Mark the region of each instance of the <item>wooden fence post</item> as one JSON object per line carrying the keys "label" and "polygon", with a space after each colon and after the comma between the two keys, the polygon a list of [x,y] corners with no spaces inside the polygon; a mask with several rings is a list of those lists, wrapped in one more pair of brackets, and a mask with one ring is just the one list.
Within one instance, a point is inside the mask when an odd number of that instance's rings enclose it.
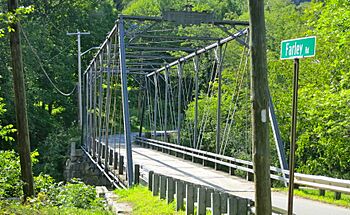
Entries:
{"label": "wooden fence post", "polygon": [[110,149],[109,152],[109,165],[112,166],[113,164],[113,149]]}
{"label": "wooden fence post", "polygon": [[325,190],[321,189],[319,191],[319,195],[321,196],[325,196]]}
{"label": "wooden fence post", "polygon": [[194,188],[192,184],[186,183],[186,215],[193,215],[194,213]]}
{"label": "wooden fence post", "polygon": [[152,191],[153,183],[153,176],[154,172],[153,171],[149,171],[148,176],[148,190]]}
{"label": "wooden fence post", "polygon": [[227,204],[228,194],[226,193],[220,193],[221,204],[220,202],[221,213],[225,213],[226,215],[227,211]]}
{"label": "wooden fence post", "polygon": [[155,173],[154,172],[153,177],[152,192],[153,196],[157,196],[159,192],[159,175]]}
{"label": "wooden fence post", "polygon": [[206,213],[206,191],[204,187],[198,187],[197,190],[197,215],[205,215]]}
{"label": "wooden fence post", "polygon": [[168,204],[169,204],[174,201],[175,187],[175,183],[173,178],[169,177],[167,179],[167,186],[166,199]]}
{"label": "wooden fence post", "polygon": [[221,200],[220,199],[220,194],[218,192],[214,192],[212,193],[211,194],[211,207],[212,215],[221,215],[221,211],[220,204]]}
{"label": "wooden fence post", "polygon": [[114,157],[113,168],[116,170],[118,166],[118,152],[114,152]]}
{"label": "wooden fence post", "polygon": [[120,155],[119,158],[118,169],[118,173],[119,175],[123,175],[124,165],[124,156]]}
{"label": "wooden fence post", "polygon": [[206,197],[205,203],[206,201],[206,207],[211,207],[211,193],[215,192],[214,191],[214,189],[210,188],[206,188],[205,193],[206,191],[205,197],[206,195],[205,199]]}
{"label": "wooden fence post", "polygon": [[166,186],[167,188],[166,181],[166,177],[162,175],[160,177],[160,199],[166,199]]}
{"label": "wooden fence post", "polygon": [[176,210],[178,211],[183,209],[184,199],[184,183],[182,181],[178,180],[176,182]]}
{"label": "wooden fence post", "polygon": [[340,200],[341,198],[341,193],[339,192],[335,192],[334,195],[335,200]]}
{"label": "wooden fence post", "polygon": [[139,164],[135,164],[134,167],[134,173],[135,171],[134,178],[134,183],[135,185],[139,184],[140,180],[140,166]]}
{"label": "wooden fence post", "polygon": [[238,215],[238,201],[237,197],[233,196],[229,196],[228,201],[228,209],[227,214],[230,215]]}
{"label": "wooden fence post", "polygon": [[248,215],[248,201],[247,199],[239,198],[238,201],[238,214],[241,215]]}

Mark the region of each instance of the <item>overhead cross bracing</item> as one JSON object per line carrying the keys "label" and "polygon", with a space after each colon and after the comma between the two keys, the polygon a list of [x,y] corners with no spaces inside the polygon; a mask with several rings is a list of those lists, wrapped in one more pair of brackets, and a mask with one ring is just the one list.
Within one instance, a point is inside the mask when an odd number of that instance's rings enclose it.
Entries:
{"label": "overhead cross bracing", "polygon": [[[221,110],[221,102],[219,98],[224,97],[224,102],[228,102],[228,90],[220,88],[219,82],[235,82],[243,77],[247,79],[247,71],[237,66],[247,58],[246,46],[248,35],[247,22],[239,21],[217,21],[212,19],[195,26],[198,21],[184,20],[177,21],[172,17],[138,17],[121,15],[94,58],[84,73],[85,88],[85,111],[84,136],[87,147],[93,158],[106,167],[107,172],[109,156],[108,150],[103,152],[98,143],[103,141],[107,148],[111,147],[115,151],[120,149],[120,140],[110,139],[111,135],[124,133],[123,137],[127,153],[127,169],[130,186],[132,182],[132,175],[131,130],[145,128],[152,133],[155,139],[160,132],[163,138],[174,131],[177,137],[173,139],[179,144],[190,145],[195,148],[201,148],[208,139],[207,135],[216,130],[216,137],[214,151],[220,154],[227,154],[227,145],[232,143],[232,128],[235,124],[237,108],[241,105],[249,108],[248,86],[244,91],[235,84],[236,92],[244,92],[244,96],[232,94],[233,104],[229,110]],[[224,60],[227,44],[232,41],[237,41],[236,45],[242,48],[242,55],[236,50],[231,47],[228,52],[238,52],[234,56],[238,57],[229,64]],[[239,73],[231,80],[221,76],[227,65],[235,66]],[[198,112],[194,123],[190,125],[188,117],[188,108],[193,105]],[[210,108],[206,106],[198,106],[218,100],[216,114],[212,116],[205,112],[210,112]],[[216,128],[212,129],[209,120],[216,122]],[[250,150],[248,145],[241,144],[242,150]],[[207,100],[199,101],[199,97],[206,96]],[[243,115],[248,126],[248,115]],[[102,164],[101,153],[104,153],[104,164]],[[205,81],[198,83],[199,75]],[[244,104],[237,102],[243,97]],[[245,136],[250,132],[247,125]],[[212,146],[206,146],[208,150],[213,150]],[[244,141],[248,144],[249,138]]]}

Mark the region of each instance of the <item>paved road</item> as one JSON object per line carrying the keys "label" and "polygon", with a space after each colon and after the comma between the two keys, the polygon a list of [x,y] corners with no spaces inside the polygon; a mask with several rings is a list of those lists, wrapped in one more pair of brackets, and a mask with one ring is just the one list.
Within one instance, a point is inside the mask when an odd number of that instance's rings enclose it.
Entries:
{"label": "paved road", "polygon": [[[243,179],[233,176],[231,176],[227,173],[216,171],[214,169],[197,164],[169,155],[156,151],[135,146],[133,147],[133,157],[134,163],[138,163],[148,170],[152,170],[155,172],[194,183],[208,186],[226,191],[233,194],[247,198],[254,199],[254,184]],[[294,212],[299,215],[346,215],[350,215],[350,209],[343,208],[298,197],[295,197],[294,208]],[[273,192],[272,195],[272,200],[273,206],[286,209],[287,207],[287,195],[283,193]],[[123,147],[121,152],[125,153]]]}

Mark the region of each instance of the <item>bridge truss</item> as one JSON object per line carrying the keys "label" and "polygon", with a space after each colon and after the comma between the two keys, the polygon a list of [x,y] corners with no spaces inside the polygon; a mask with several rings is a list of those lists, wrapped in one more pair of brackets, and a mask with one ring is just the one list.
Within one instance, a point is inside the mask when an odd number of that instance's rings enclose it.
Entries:
{"label": "bridge truss", "polygon": [[[165,12],[162,17],[148,17],[120,15],[118,20],[95,56],[83,74],[84,86],[84,105],[83,132],[85,147],[93,159],[107,171],[112,155],[109,149],[116,151],[125,145],[126,151],[128,185],[131,186],[133,177],[132,148],[133,130],[138,129],[140,136],[145,132],[155,139],[159,138],[165,141],[200,149],[210,150],[218,154],[228,155],[232,152],[225,151],[227,146],[231,141],[231,129],[237,121],[237,108],[249,108],[249,84],[247,70],[248,53],[249,49],[247,44],[248,32],[248,23],[243,21],[215,20],[213,14],[199,13],[189,11],[175,12]],[[270,97],[270,120],[276,144],[277,152],[282,171],[287,169],[284,148],[280,135],[272,101]],[[215,128],[210,129],[215,132],[215,145],[208,143],[208,127],[215,124]],[[237,90],[222,89],[222,82],[235,82],[234,86]],[[244,116],[247,124],[246,134],[246,141],[249,147],[249,114]],[[237,59],[225,60],[225,52],[235,53]],[[222,102],[231,102],[229,110],[222,110]],[[207,107],[214,101],[218,104],[213,108]],[[230,72],[236,72],[238,76],[230,77]],[[244,91],[240,87],[244,84],[248,85]],[[105,146],[106,150],[102,149],[101,141]],[[237,41],[234,46],[230,41]],[[239,102],[245,98],[246,103]],[[215,113],[209,113],[214,109]]]}

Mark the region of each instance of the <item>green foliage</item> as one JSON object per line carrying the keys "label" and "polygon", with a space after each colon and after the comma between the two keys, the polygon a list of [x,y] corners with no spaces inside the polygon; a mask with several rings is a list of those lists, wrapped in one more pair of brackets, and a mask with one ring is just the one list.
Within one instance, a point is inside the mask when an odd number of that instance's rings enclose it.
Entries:
{"label": "green foliage", "polygon": [[19,157],[16,155],[14,151],[0,151],[0,199],[7,198],[15,196],[17,197],[21,196],[23,192],[22,189],[22,185],[20,167]]}
{"label": "green foliage", "polygon": [[31,6],[26,7],[20,6],[22,7],[17,8],[15,12],[1,12],[0,10],[0,38],[4,37],[7,29],[7,32],[13,32],[14,30],[11,26],[11,24],[18,22],[26,16],[34,11],[34,8]]}
{"label": "green foliage", "polygon": [[[75,179],[65,184],[61,183],[57,184],[53,178],[48,175],[41,174],[38,176],[34,177],[35,191],[37,196],[28,202],[30,208],[34,210],[51,210],[55,211],[57,207],[62,208],[77,208],[95,210],[99,211],[103,210],[104,206],[102,199],[96,197],[96,191],[94,187],[85,184],[79,180]],[[23,194],[22,187],[22,183],[20,175],[20,167],[19,158],[14,151],[0,151],[0,199],[15,198],[21,198]],[[27,205],[19,208],[12,208],[11,204],[9,210],[28,210]],[[32,153],[33,165],[37,162],[36,158],[38,155],[37,151]],[[0,202],[1,208],[3,203]]]}
{"label": "green foliage", "polygon": [[349,132],[349,121],[350,117],[349,106],[349,76],[350,62],[344,59],[349,55],[350,46],[348,42],[350,38],[349,28],[350,24],[349,18],[350,5],[348,1],[334,0],[322,2],[309,3],[298,6],[282,1],[270,1],[266,13],[267,20],[268,40],[269,83],[281,128],[283,138],[288,149],[289,143],[289,137],[292,88],[292,77],[293,65],[292,61],[279,61],[279,44],[280,40],[313,35],[317,36],[317,53],[315,58],[301,60],[300,75],[298,137],[296,156],[297,160],[297,171],[310,174],[326,175],[332,177],[350,179],[349,168],[350,157]]}
{"label": "green foliage", "polygon": [[[68,183],[62,187],[58,187],[59,191],[57,196],[55,198],[56,204],[60,206],[61,205],[67,207],[73,207],[87,209],[98,208],[102,208],[103,206],[101,199],[97,198],[96,197],[96,191],[93,186],[85,185],[84,183],[77,180],[73,180],[72,183]],[[83,193],[84,195],[81,194]]]}
{"label": "green foliage", "polygon": [[[11,136],[9,135],[14,134],[12,133],[16,132],[16,128],[15,130],[12,124],[4,125],[2,125],[1,117],[0,119],[0,139],[2,139],[6,141],[12,141],[15,139]],[[6,111],[5,107],[5,103],[3,103],[3,98],[0,97],[0,117],[5,113]]]}
{"label": "green foliage", "polygon": [[67,207],[47,206],[35,207],[34,208],[32,203],[22,204],[18,201],[0,201],[0,207],[2,214],[6,215],[15,214],[22,214],[27,215],[31,214],[50,215],[82,215],[80,214],[89,215],[108,215],[112,214],[112,213],[103,209],[86,209]]}
{"label": "green foliage", "polygon": [[[12,197],[19,197],[23,194],[22,187],[23,183],[21,179],[20,162],[19,156],[12,150],[10,151],[0,151],[0,199]],[[31,157],[34,165],[37,161],[36,157],[37,157],[39,152],[35,151],[31,153]]]}
{"label": "green foliage", "polygon": [[40,162],[34,168],[34,172],[38,173],[41,172],[48,175],[52,176],[56,180],[60,181],[64,180],[63,175],[66,160],[70,157],[68,153],[70,148],[70,143],[74,141],[79,147],[80,141],[79,130],[74,127],[68,129],[67,131],[62,128],[58,127],[56,131],[49,134],[47,138],[44,140],[42,144],[38,150],[40,155],[38,158]]}

